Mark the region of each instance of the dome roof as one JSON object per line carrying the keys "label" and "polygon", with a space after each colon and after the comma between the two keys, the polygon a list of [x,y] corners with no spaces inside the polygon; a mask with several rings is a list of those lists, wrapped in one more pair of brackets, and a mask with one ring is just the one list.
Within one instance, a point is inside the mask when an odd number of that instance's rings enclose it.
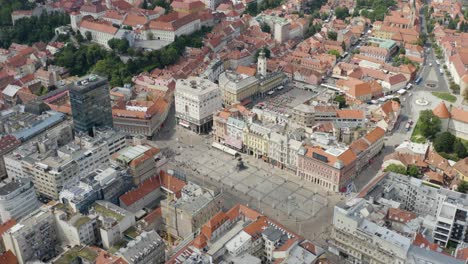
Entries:
{"label": "dome roof", "polygon": [[442,102],[433,110],[433,114],[438,117],[442,119],[450,118],[450,113],[447,108],[444,102]]}

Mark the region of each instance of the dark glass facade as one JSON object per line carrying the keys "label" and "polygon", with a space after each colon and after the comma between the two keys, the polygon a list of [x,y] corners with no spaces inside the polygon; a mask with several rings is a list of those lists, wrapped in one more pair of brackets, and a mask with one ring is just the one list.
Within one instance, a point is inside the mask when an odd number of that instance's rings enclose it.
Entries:
{"label": "dark glass facade", "polygon": [[109,87],[107,79],[99,76],[89,76],[76,82],[70,91],[70,100],[75,132],[85,132],[92,135],[93,129],[95,127],[113,127],[112,111],[109,91]]}

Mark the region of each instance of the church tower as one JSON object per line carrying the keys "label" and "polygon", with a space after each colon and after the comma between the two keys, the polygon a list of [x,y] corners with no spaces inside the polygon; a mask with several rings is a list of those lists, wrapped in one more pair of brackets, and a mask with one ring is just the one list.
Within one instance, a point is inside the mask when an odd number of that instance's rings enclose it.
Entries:
{"label": "church tower", "polygon": [[257,67],[257,73],[264,77],[266,77],[267,73],[267,61],[264,50],[262,49],[259,54],[258,58]]}

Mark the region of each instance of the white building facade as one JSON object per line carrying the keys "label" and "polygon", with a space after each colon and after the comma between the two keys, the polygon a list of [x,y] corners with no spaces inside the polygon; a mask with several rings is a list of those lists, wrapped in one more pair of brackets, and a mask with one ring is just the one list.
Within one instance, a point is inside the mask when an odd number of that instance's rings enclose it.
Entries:
{"label": "white building facade", "polygon": [[182,79],[177,81],[175,95],[175,103],[176,117],[179,124],[199,133],[206,132],[211,128],[213,121],[213,113],[214,113],[222,108],[222,99],[220,90],[218,85],[206,79],[202,79],[197,77],[190,77],[187,79]]}

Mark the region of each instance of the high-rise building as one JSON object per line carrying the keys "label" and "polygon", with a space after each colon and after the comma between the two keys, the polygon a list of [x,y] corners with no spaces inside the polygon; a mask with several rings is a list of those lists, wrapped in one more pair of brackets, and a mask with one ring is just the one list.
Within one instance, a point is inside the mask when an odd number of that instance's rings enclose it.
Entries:
{"label": "high-rise building", "polygon": [[55,229],[55,224],[53,214],[45,209],[39,209],[20,221],[3,234],[3,240],[6,250],[11,250],[17,258],[20,264],[26,263],[29,261],[38,260],[46,262],[56,256],[56,252],[55,247],[57,243],[57,235]]}
{"label": "high-rise building", "polygon": [[197,77],[190,77],[187,79],[180,79],[176,81],[175,102],[176,118],[179,124],[192,130],[198,133],[203,133],[211,129],[213,118],[213,113],[222,108],[222,101],[221,92],[218,85],[208,80]]}
{"label": "high-rise building", "polygon": [[96,75],[90,75],[83,78],[76,82],[70,91],[70,100],[75,131],[80,132],[86,132],[92,134],[93,128],[98,127],[113,127],[112,111],[110,98],[109,87],[107,79]]}
{"label": "high-rise building", "polygon": [[3,224],[11,219],[19,220],[20,218],[25,216],[30,213],[39,208],[39,203],[36,197],[36,194],[32,182],[28,179],[22,179],[20,180],[14,181],[1,185],[0,186],[0,224]]}

